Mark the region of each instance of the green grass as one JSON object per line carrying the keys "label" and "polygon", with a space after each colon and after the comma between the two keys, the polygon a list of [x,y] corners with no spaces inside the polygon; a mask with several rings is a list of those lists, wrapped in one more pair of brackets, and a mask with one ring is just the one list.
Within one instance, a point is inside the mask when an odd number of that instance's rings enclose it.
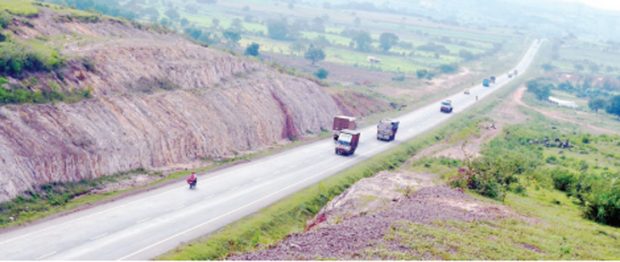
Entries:
{"label": "green grass", "polygon": [[30,0],[0,0],[0,10],[5,10],[12,14],[16,15],[27,16],[32,16],[38,14],[39,11],[37,7],[33,4],[34,2]]}

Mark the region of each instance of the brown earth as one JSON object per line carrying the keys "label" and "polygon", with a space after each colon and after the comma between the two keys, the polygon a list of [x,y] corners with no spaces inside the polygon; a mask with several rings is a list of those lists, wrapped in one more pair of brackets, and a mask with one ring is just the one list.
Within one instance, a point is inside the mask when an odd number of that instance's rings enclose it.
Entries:
{"label": "brown earth", "polygon": [[[142,29],[114,19],[104,18],[95,23],[78,22],[60,18],[57,13],[43,8],[38,17],[29,19],[31,26],[16,22],[9,27],[17,40],[47,39],[46,44],[56,47],[67,59],[66,66],[53,73],[30,74],[22,79],[10,79],[12,83],[27,82],[32,77],[39,79],[29,89],[48,89],[56,82],[61,91],[91,89],[94,97],[75,103],[0,106],[0,202],[5,201],[34,186],[54,181],[71,181],[102,176],[139,168],[160,169],[167,167],[194,165],[202,159],[215,159],[262,149],[289,139],[314,134],[330,129],[331,116],[346,111],[360,117],[371,112],[365,106],[375,110],[372,99],[356,97],[351,100],[335,99],[322,87],[309,80],[284,74],[253,60],[239,57],[192,43],[174,34]],[[363,107],[347,104],[358,100],[364,102]],[[83,61],[90,61],[93,67]]]}

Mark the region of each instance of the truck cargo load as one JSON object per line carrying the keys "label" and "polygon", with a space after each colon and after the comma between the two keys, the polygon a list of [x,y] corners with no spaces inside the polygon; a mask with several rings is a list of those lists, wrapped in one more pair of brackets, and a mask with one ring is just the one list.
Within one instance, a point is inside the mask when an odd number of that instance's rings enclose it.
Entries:
{"label": "truck cargo load", "polygon": [[335,116],[333,122],[333,126],[332,128],[334,140],[337,140],[339,135],[341,131],[347,129],[351,130],[355,130],[357,127],[356,122],[356,118],[354,117],[339,115],[340,116]]}
{"label": "truck cargo load", "polygon": [[361,134],[359,131],[345,129],[340,131],[340,134],[336,142],[335,153],[338,155],[345,155],[343,156],[353,155],[359,143],[360,138]]}
{"label": "truck cargo load", "polygon": [[393,141],[395,138],[399,125],[399,121],[392,120],[388,119],[383,119],[385,120],[381,120],[377,126],[377,138],[378,140],[387,141]]}

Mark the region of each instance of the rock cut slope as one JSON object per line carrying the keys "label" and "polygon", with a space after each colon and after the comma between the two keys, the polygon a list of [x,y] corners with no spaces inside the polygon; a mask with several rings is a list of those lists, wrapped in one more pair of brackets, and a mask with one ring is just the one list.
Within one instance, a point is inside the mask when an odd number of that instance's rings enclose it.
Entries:
{"label": "rock cut slope", "polygon": [[23,77],[9,79],[12,85],[21,85],[34,78],[28,88],[32,90],[44,90],[56,86],[65,91],[76,90],[91,90],[94,97],[75,103],[0,105],[0,201],[5,201],[36,185],[56,181],[70,181],[107,175],[138,168],[159,168],[206,158],[227,156],[250,150],[256,150],[279,141],[329,129],[330,117],[340,111],[334,99],[313,81],[280,73],[261,63],[198,45],[174,34],[148,29],[113,19],[103,18],[96,21],[82,22],[42,6],[38,15],[28,19],[28,25],[14,20],[9,29],[14,38],[24,42],[46,40],[45,44],[54,46],[66,59],[63,67],[50,73],[31,73]]}

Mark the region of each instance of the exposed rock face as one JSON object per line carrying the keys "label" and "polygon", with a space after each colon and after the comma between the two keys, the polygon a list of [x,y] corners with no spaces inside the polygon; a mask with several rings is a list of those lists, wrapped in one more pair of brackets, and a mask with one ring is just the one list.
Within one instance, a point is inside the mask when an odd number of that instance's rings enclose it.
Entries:
{"label": "exposed rock face", "polygon": [[[63,90],[92,88],[94,97],[74,104],[59,103],[46,105],[10,105],[0,107],[0,201],[5,201],[34,185],[55,181],[66,181],[101,176],[142,167],[147,169],[194,161],[201,158],[226,156],[239,152],[258,149],[282,140],[330,128],[331,117],[341,111],[333,98],[314,82],[281,74],[259,63],[193,44],[177,36],[142,31],[114,21],[86,24],[59,22],[50,11],[46,11],[32,21],[33,28],[26,27],[15,29],[16,37],[29,38],[40,36],[63,36],[72,40],[60,47],[63,54],[73,58],[59,74],[39,74],[40,83],[59,81]],[[97,68],[89,72],[76,57],[88,57]]]}

